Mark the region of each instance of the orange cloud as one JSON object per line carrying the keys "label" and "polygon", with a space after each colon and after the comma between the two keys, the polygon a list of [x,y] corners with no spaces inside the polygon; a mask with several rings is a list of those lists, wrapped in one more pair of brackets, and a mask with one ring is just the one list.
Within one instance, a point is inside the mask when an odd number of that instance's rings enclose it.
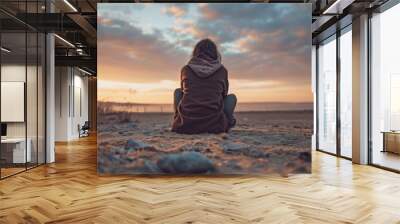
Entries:
{"label": "orange cloud", "polygon": [[192,21],[188,21],[178,20],[176,25],[173,28],[174,31],[180,34],[189,35],[190,35],[195,38],[198,38],[204,35],[204,33],[200,30],[197,27]]}
{"label": "orange cloud", "polygon": [[99,24],[106,25],[112,25],[112,19],[100,17],[100,15],[97,20],[98,25]]}
{"label": "orange cloud", "polygon": [[180,17],[186,14],[186,11],[182,8],[174,5],[169,7],[168,7],[164,9],[164,13],[177,17]]}
{"label": "orange cloud", "polygon": [[218,18],[219,15],[218,14],[215,10],[212,10],[210,9],[208,4],[201,4],[199,8],[201,12],[203,17],[209,20],[213,20]]}

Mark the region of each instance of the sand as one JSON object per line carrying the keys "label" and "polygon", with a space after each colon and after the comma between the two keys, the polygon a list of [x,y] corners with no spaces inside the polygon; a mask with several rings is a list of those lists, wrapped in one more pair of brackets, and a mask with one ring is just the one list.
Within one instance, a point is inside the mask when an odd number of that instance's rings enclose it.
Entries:
{"label": "sand", "polygon": [[294,173],[311,173],[311,139],[313,124],[313,116],[312,111],[277,111],[273,112],[244,112],[234,113],[238,123],[229,133],[188,135],[178,134],[170,131],[173,113],[142,113],[108,112],[99,113],[98,124],[98,170],[100,174],[167,174],[171,175],[180,174],[249,174],[253,175],[275,173],[285,174]]}

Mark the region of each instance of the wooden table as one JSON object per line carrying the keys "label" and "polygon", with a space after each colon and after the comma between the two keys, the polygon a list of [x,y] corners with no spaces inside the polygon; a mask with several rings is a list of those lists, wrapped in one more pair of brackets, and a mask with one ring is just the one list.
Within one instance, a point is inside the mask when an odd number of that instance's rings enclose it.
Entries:
{"label": "wooden table", "polygon": [[383,134],[383,151],[381,152],[390,152],[398,154],[400,154],[400,131],[384,131]]}

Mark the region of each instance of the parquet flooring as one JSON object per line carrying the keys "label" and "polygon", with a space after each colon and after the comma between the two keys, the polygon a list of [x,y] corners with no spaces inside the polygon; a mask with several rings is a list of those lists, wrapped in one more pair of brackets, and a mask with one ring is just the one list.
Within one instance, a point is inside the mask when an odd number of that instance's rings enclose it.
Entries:
{"label": "parquet flooring", "polygon": [[66,144],[57,144],[56,153],[57,163],[40,167],[7,179],[0,181],[0,223],[174,223],[369,223],[373,224],[400,223],[400,175],[368,166],[354,165],[349,161],[313,151],[313,173],[309,175],[291,175],[287,178],[276,175],[262,176],[200,177],[154,177],[120,176],[99,177],[96,172],[96,142],[94,136]]}

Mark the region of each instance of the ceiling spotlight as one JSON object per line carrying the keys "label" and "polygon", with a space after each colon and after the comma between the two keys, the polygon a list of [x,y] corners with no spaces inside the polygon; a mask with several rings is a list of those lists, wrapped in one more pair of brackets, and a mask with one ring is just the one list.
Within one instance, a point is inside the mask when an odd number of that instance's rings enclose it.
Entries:
{"label": "ceiling spotlight", "polygon": [[63,42],[73,48],[75,48],[75,45],[74,45],[70,42],[60,36],[56,34],[53,35]]}
{"label": "ceiling spotlight", "polygon": [[9,53],[12,51],[4,47],[1,47],[1,49],[0,47],[1,51],[8,53]]}
{"label": "ceiling spotlight", "polygon": [[83,55],[84,51],[83,53],[83,49],[79,48],[77,48],[76,51],[78,54],[79,55]]}
{"label": "ceiling spotlight", "polygon": [[67,4],[74,12],[78,12],[78,10],[67,0],[63,0],[65,4]]}

